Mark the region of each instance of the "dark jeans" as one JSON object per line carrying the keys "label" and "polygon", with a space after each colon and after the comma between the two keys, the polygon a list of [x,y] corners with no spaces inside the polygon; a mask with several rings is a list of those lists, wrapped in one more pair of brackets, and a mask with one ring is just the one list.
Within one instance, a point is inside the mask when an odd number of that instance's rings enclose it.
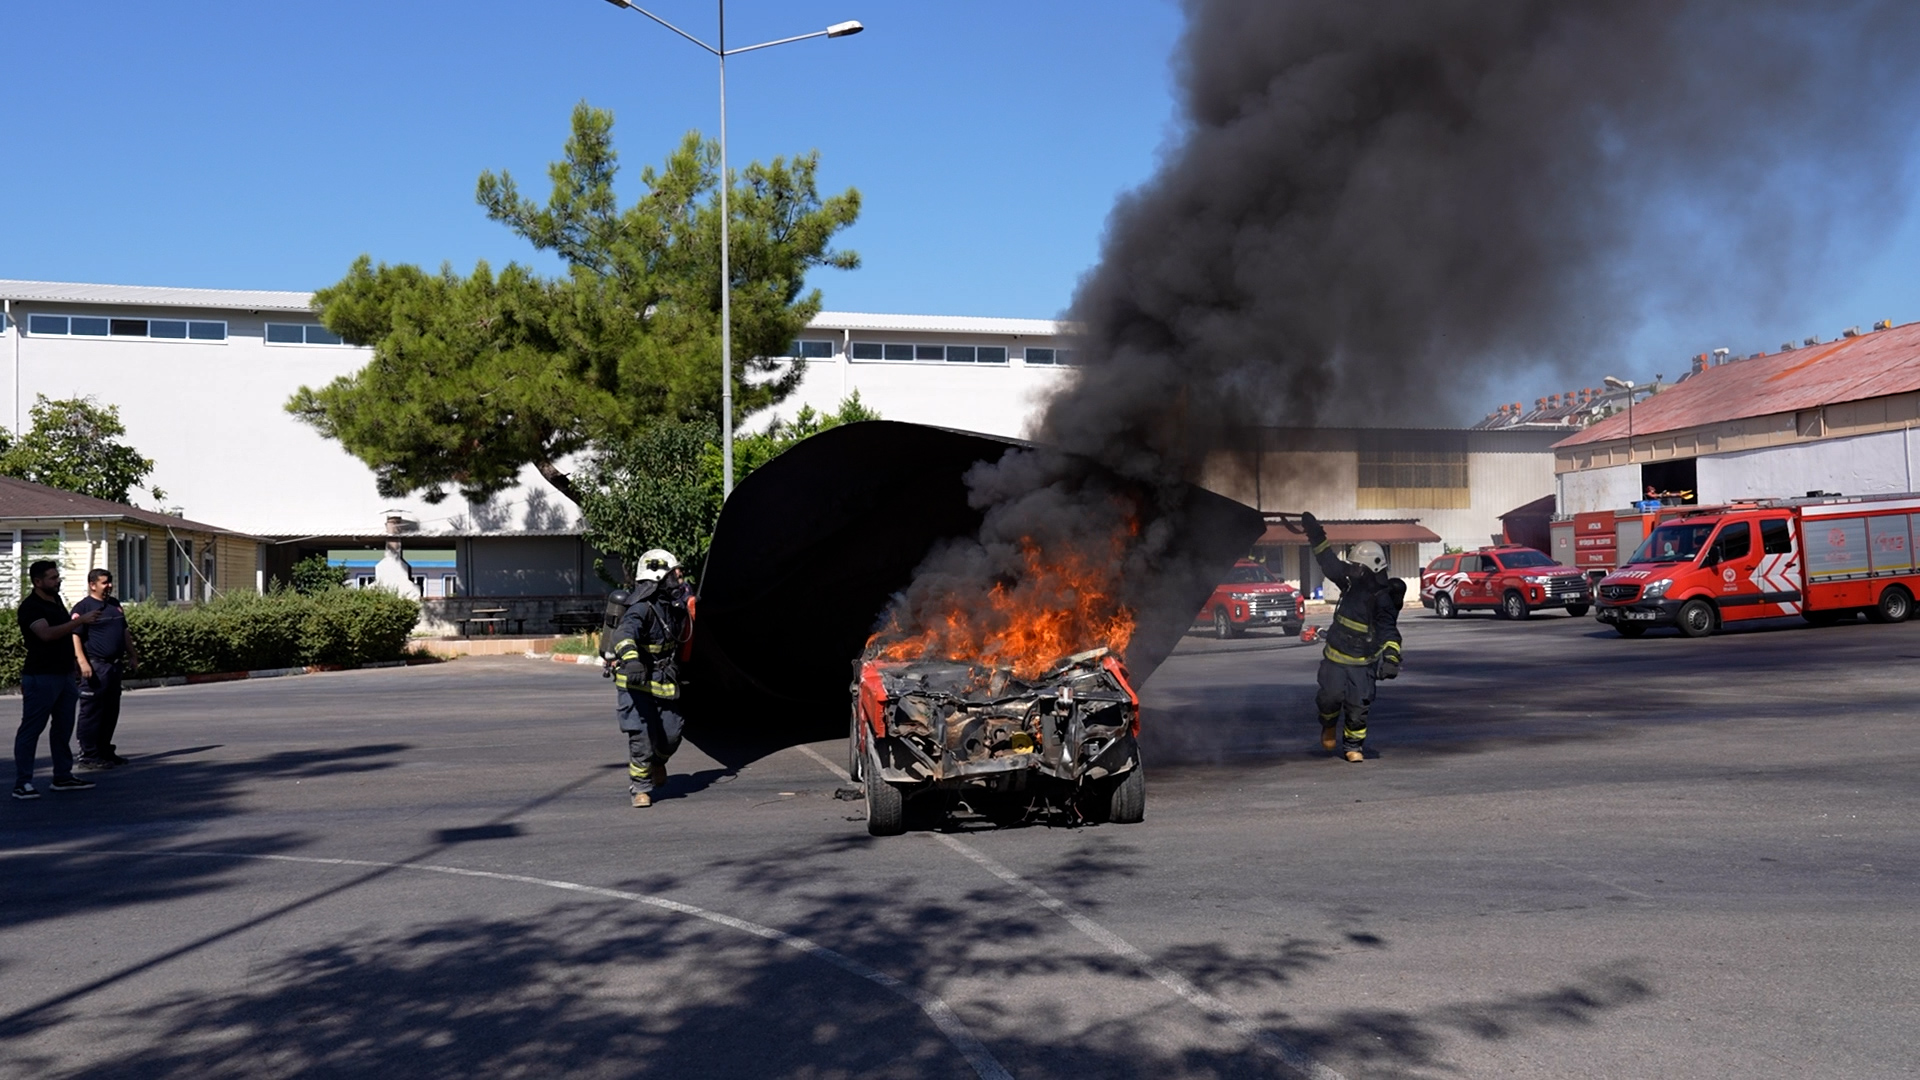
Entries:
{"label": "dark jeans", "polygon": [[89,663],[94,673],[91,678],[82,678],[79,688],[77,735],[80,758],[84,760],[107,760],[114,756],[114,736],[120,716],[122,696],[123,661],[90,658]]}
{"label": "dark jeans", "polygon": [[1344,717],[1342,736],[1343,749],[1347,751],[1361,751],[1366,740],[1369,709],[1375,695],[1375,682],[1370,665],[1345,665],[1323,658],[1318,670],[1316,703],[1323,727],[1332,725],[1335,720]]}
{"label": "dark jeans", "polygon": [[22,679],[23,716],[14,743],[16,785],[32,782],[38,741],[51,722],[50,749],[54,779],[71,778],[73,760],[71,747],[77,698],[77,683],[74,675],[25,675]]}
{"label": "dark jeans", "polygon": [[616,689],[616,711],[620,729],[628,734],[630,793],[652,792],[658,788],[660,769],[677,749],[682,737],[684,721],[677,709],[677,702],[659,700],[645,693],[633,694],[625,689]]}

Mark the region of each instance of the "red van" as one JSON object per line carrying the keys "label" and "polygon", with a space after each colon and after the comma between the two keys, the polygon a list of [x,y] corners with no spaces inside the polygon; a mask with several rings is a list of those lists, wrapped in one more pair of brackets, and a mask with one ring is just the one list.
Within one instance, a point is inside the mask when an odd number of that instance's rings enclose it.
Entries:
{"label": "red van", "polygon": [[1875,622],[1900,622],[1911,615],[1920,577],[1914,558],[1914,537],[1920,530],[1920,495],[1907,493],[1885,496],[1767,500],[1674,519],[1658,526],[1620,568],[1600,581],[1598,618],[1626,637],[1639,637],[1651,626],[1675,626],[1687,637],[1704,637],[1728,622],[1800,614],[1810,623],[1828,624],[1863,612]]}

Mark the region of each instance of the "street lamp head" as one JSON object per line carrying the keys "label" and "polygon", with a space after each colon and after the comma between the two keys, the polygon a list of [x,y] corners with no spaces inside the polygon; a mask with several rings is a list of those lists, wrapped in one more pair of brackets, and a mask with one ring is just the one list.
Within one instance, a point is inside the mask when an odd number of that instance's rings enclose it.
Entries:
{"label": "street lamp head", "polygon": [[610,3],[617,7],[625,9],[630,7],[632,5],[626,0],[606,0]]}
{"label": "street lamp head", "polygon": [[[826,31],[826,36],[833,38],[851,36],[860,33],[865,29],[861,22],[851,20],[829,26]],[[624,0],[609,0],[609,2],[624,3]]]}

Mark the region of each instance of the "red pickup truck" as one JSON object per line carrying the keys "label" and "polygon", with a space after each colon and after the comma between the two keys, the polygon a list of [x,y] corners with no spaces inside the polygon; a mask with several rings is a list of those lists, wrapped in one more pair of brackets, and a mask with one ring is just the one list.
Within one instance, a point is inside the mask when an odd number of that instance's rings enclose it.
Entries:
{"label": "red pickup truck", "polygon": [[1421,574],[1421,603],[1442,618],[1453,618],[1458,611],[1478,608],[1495,610],[1501,617],[1518,620],[1543,607],[1560,607],[1576,618],[1587,614],[1593,603],[1591,581],[1578,569],[1560,564],[1538,549],[1517,546],[1485,547],[1474,552],[1444,555],[1432,561]]}
{"label": "red pickup truck", "polygon": [[1242,559],[1233,566],[1226,581],[1218,585],[1199,613],[1198,623],[1211,623],[1217,637],[1224,639],[1238,636],[1245,628],[1259,626],[1279,626],[1285,635],[1298,635],[1304,620],[1304,598],[1293,585],[1275,577],[1258,562]]}

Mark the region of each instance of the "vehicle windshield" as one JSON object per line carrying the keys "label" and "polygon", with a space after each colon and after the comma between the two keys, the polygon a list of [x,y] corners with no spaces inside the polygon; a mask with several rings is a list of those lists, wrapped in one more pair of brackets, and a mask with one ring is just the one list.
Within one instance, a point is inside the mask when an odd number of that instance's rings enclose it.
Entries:
{"label": "vehicle windshield", "polygon": [[1500,563],[1508,570],[1541,567],[1549,567],[1557,565],[1553,560],[1544,554],[1536,551],[1502,552],[1497,557]]}
{"label": "vehicle windshield", "polygon": [[1255,565],[1233,567],[1228,578],[1228,583],[1236,584],[1245,583],[1268,583],[1277,580],[1269,574],[1264,567]]}
{"label": "vehicle windshield", "polygon": [[1664,525],[1656,529],[1642,544],[1627,562],[1631,563],[1669,563],[1690,562],[1696,559],[1714,531],[1715,523]]}

